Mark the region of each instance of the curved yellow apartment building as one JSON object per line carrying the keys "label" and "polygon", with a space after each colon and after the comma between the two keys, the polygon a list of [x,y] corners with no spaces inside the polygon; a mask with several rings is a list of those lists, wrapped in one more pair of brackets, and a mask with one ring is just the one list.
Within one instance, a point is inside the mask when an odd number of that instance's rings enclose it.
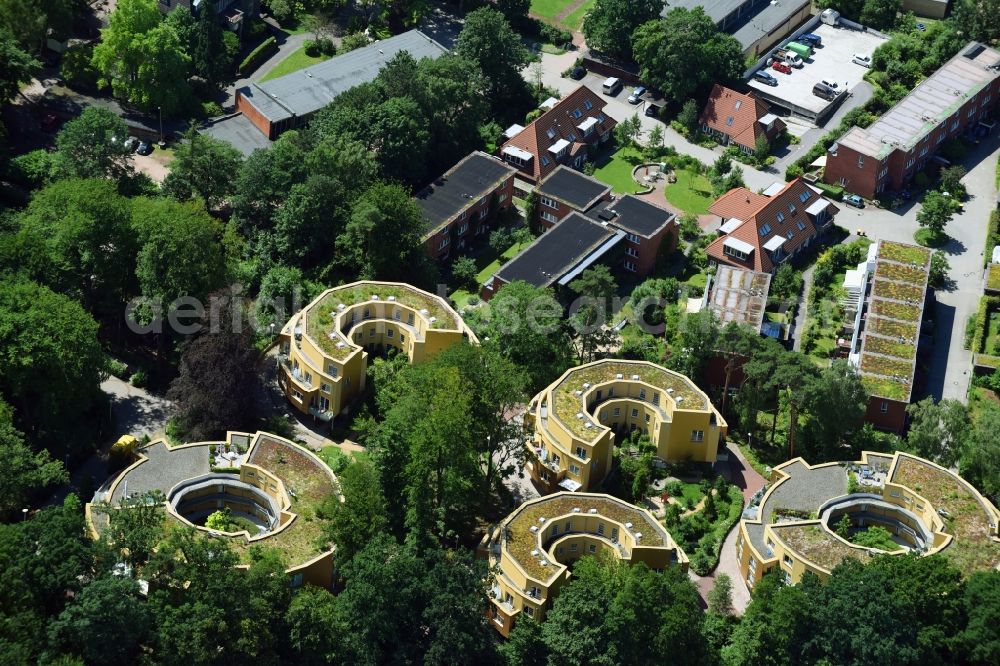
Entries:
{"label": "curved yellow apartment building", "polygon": [[497,577],[490,592],[490,617],[496,630],[506,637],[520,614],[542,621],[559,589],[569,581],[571,573],[567,565],[581,557],[606,552],[631,563],[642,562],[654,570],[661,570],[668,566],[679,566],[687,571],[688,559],[663,526],[646,510],[606,494],[561,492],[524,503],[486,536],[481,544]]}
{"label": "curved yellow apartment building", "polygon": [[[751,589],[765,573],[778,569],[788,584],[797,584],[807,571],[827,579],[834,567],[848,557],[864,561],[884,552],[932,554],[941,553],[966,575],[976,570],[1000,568],[1000,540],[997,533],[1000,514],[990,501],[957,474],[930,461],[902,452],[891,454],[864,452],[860,462],[839,462],[810,466],[800,457],[773,468],[773,482],[757,504],[752,502],[740,523],[736,549],[742,577]],[[839,536],[835,529],[846,516],[851,532],[875,525],[888,529],[899,550],[889,551],[863,547]]]}
{"label": "curved yellow apartment building", "polygon": [[727,432],[727,424],[706,395],[686,376],[646,361],[600,360],[567,370],[562,376],[534,397],[525,416],[525,426],[534,428],[534,435],[527,443],[531,478],[548,493],[558,490],[594,490],[610,472],[616,433],[624,435],[635,429],[644,431],[656,446],[658,457],[668,461],[715,462],[720,442]]}
{"label": "curved yellow apartment building", "polygon": [[279,336],[279,382],[287,398],[300,411],[328,421],[340,414],[365,387],[368,356],[392,348],[406,354],[412,364],[428,360],[442,350],[465,340],[478,344],[476,336],[452,307],[442,298],[403,283],[361,281],[326,290],[285,324]]}

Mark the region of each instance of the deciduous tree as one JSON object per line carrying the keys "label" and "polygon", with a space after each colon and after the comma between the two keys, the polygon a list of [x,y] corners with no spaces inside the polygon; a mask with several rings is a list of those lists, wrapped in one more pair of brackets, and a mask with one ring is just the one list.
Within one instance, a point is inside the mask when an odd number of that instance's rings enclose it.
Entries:
{"label": "deciduous tree", "polygon": [[511,27],[504,15],[488,6],[469,12],[465,19],[465,24],[459,36],[455,49],[456,54],[477,64],[486,79],[489,99],[495,106],[506,97],[517,97],[524,89],[526,84],[520,73],[528,61],[528,53],[519,36]]}
{"label": "deciduous tree", "polygon": [[56,145],[58,150],[61,170],[70,176],[80,178],[108,178],[119,181],[133,173],[129,161],[130,151],[124,144],[129,135],[128,128],[121,119],[109,110],[98,107],[87,107],[80,116],[66,123],[56,137]]}
{"label": "deciduous tree", "polygon": [[197,195],[204,200],[207,208],[212,209],[222,201],[234,193],[236,181],[243,160],[241,154],[229,144],[196,131],[192,128],[185,136],[183,144],[175,149],[175,158],[170,165],[170,170],[163,184],[163,190],[181,202]]}
{"label": "deciduous tree", "polygon": [[23,435],[14,425],[12,408],[0,399],[0,516],[10,519],[23,508],[27,507],[32,495],[50,486],[68,482],[68,474],[60,461],[52,460],[47,450],[34,452],[25,441]]}
{"label": "deciduous tree", "polygon": [[585,17],[582,27],[588,46],[613,57],[627,60],[632,58],[632,34],[639,26],[658,18],[663,8],[663,3],[658,0],[597,0]]}

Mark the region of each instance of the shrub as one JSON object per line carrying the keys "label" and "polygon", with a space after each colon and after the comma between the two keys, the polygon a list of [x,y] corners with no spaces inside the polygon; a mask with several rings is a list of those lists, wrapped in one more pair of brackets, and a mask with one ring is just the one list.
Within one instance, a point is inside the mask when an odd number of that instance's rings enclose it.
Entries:
{"label": "shrub", "polygon": [[790,181],[802,176],[804,172],[802,167],[795,163],[789,165],[786,169],[785,177],[786,181]]}
{"label": "shrub", "polygon": [[147,385],[149,381],[148,372],[143,369],[139,369],[129,378],[129,382],[134,386],[139,387],[143,387]]}
{"label": "shrub", "polygon": [[336,46],[331,39],[323,37],[318,39],[305,41],[304,45],[305,53],[311,57],[317,57],[321,55],[332,56],[336,51]]}
{"label": "shrub", "polygon": [[43,149],[38,149],[14,158],[10,163],[9,176],[12,181],[32,189],[37,189],[47,184],[55,175],[58,168],[58,156]]}
{"label": "shrub", "polygon": [[205,102],[202,102],[201,106],[203,115],[208,118],[213,118],[224,115],[224,111],[221,105],[213,101],[209,101]]}
{"label": "shrub", "polygon": [[542,41],[550,43],[554,45],[562,45],[572,42],[572,34],[568,31],[560,29],[543,22],[539,22],[539,27],[538,34]]}
{"label": "shrub", "polygon": [[342,54],[366,46],[369,42],[368,37],[362,32],[354,32],[345,36],[342,40],[338,53]]}
{"label": "shrub", "polygon": [[121,378],[125,376],[127,372],[127,365],[124,363],[116,359],[108,357],[106,360],[106,370],[112,375]]}
{"label": "shrub", "polygon": [[248,54],[240,64],[239,71],[242,75],[245,75],[260,65],[278,49],[275,37],[270,36]]}

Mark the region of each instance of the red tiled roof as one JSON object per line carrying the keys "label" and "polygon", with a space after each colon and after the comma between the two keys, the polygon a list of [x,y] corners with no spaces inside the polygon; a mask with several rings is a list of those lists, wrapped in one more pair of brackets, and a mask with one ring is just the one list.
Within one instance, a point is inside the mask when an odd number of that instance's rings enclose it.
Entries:
{"label": "red tiled roof", "polygon": [[[716,131],[729,136],[731,141],[754,150],[758,138],[767,134],[767,129],[757,121],[770,111],[767,103],[751,94],[742,94],[720,85],[715,84],[704,109],[699,119],[700,123]],[[772,128],[775,134],[786,126],[779,118]]]}
{"label": "red tiled roof", "polygon": [[[593,130],[593,140],[615,127],[617,122],[602,112],[607,103],[601,96],[583,85],[563,98],[555,105],[502,145],[500,152],[503,158],[503,148],[515,147],[533,154],[533,158],[527,166],[512,165],[517,166],[522,174],[537,182],[554,170],[559,164],[548,151],[549,147],[561,139],[567,140],[572,145],[566,154],[573,156],[579,153],[585,143],[583,133],[576,127],[588,118],[592,117],[600,120]],[[548,164],[542,164],[542,156],[548,158]],[[579,118],[573,115],[579,111]],[[548,136],[551,129],[552,137]],[[591,108],[587,108],[588,101]]]}
{"label": "red tiled roof", "polygon": [[[810,215],[805,210],[822,198],[799,177],[786,184],[784,188],[771,197],[754,193],[744,188],[736,188],[721,196],[708,210],[724,219],[738,218],[744,222],[730,233],[721,235],[707,247],[707,253],[719,262],[763,272],[772,272],[774,265],[769,252],[763,246],[776,235],[785,238],[782,248],[787,255],[791,255],[809,239],[816,235],[817,230]],[[723,246],[725,239],[731,237],[752,245],[754,249],[750,257],[743,261],[724,253]],[[828,209],[831,216],[840,211],[837,207],[828,202]],[[802,202],[802,195],[808,193],[806,200]],[[800,222],[804,225],[804,229],[798,228]]]}

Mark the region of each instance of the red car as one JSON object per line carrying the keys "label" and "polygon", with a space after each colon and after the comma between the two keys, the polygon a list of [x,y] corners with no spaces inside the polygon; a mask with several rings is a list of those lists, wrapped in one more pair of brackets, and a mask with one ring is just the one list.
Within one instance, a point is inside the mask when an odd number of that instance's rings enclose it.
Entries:
{"label": "red car", "polygon": [[790,66],[780,61],[775,61],[772,65],[773,69],[786,74],[791,74],[792,70]]}

